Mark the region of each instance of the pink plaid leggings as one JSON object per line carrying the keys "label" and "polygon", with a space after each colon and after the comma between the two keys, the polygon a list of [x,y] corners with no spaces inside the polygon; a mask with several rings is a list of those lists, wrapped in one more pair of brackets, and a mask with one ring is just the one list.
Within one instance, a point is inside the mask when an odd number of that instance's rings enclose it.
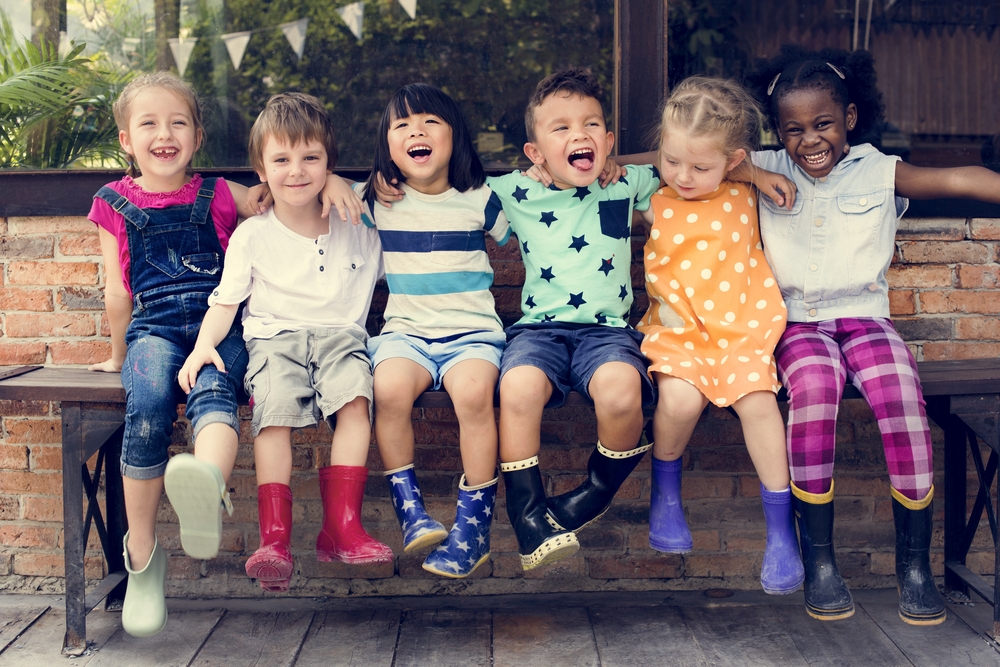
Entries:
{"label": "pink plaid leggings", "polygon": [[925,498],[933,482],[931,443],[923,396],[913,356],[887,318],[843,318],[814,323],[789,323],[775,350],[775,355],[779,376],[789,395],[787,443],[791,479],[801,490],[820,495],[829,491],[833,472],[837,415],[845,378],[857,387],[874,412],[881,432],[891,485],[911,500]]}

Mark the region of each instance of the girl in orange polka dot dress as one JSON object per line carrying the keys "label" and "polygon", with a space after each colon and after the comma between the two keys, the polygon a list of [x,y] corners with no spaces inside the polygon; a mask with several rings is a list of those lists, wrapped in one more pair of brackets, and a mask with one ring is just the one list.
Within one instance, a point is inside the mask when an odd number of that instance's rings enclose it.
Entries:
{"label": "girl in orange polka dot dress", "polygon": [[650,361],[650,373],[659,386],[659,399],[653,422],[654,436],[650,534],[652,548],[678,554],[692,550],[693,540],[684,518],[680,487],[683,452],[706,403],[732,407],[740,417],[748,450],[759,476],[767,526],[767,543],[761,575],[763,590],[776,595],[797,591],[804,576],[792,519],[783,421],[775,397],[779,384],[772,352],[785,327],[786,309],[761,247],[755,189],[727,178],[746,157],[755,140],[759,117],[750,96],[733,82],[694,76],[679,84],[665,104],[660,132],[659,165],[666,186],[656,193],[644,217],[651,230],[643,254],[649,307],[638,328],[645,336],[641,349]]}

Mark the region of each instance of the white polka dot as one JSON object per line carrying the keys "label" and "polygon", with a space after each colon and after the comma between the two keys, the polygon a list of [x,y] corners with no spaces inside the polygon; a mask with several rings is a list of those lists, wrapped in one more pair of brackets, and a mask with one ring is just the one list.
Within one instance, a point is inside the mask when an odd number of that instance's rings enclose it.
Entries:
{"label": "white polka dot", "polygon": [[726,398],[716,398],[715,400],[717,404],[721,405],[719,406],[724,406],[726,402]]}
{"label": "white polka dot", "polygon": [[685,368],[689,368],[693,366],[693,364],[689,361],[682,361],[679,365]]}
{"label": "white polka dot", "polygon": [[660,372],[667,374],[671,373],[672,371],[672,367],[668,365],[662,365],[660,368]]}
{"label": "white polka dot", "polygon": [[683,270],[687,270],[691,265],[691,261],[689,260],[683,260],[680,265],[681,269]]}
{"label": "white polka dot", "polygon": [[761,349],[757,349],[759,350],[754,350],[754,353],[759,355],[763,355],[764,351]]}
{"label": "white polka dot", "polygon": [[763,355],[762,358],[762,362],[766,364],[769,364],[770,362],[770,356],[768,355]]}
{"label": "white polka dot", "polygon": [[772,330],[768,330],[765,334],[764,339],[765,337],[765,340],[769,338],[772,332]]}
{"label": "white polka dot", "polygon": [[769,288],[775,284],[775,281],[771,278],[769,277],[764,280],[764,287]]}
{"label": "white polka dot", "polygon": [[649,261],[655,260],[657,256],[654,250],[647,255],[646,259]]}
{"label": "white polka dot", "polygon": [[720,231],[722,227],[722,223],[719,221],[713,221],[710,226],[715,231]]}
{"label": "white polka dot", "polygon": [[659,262],[661,266],[664,265],[670,261],[670,257],[668,256],[664,256]]}
{"label": "white polka dot", "polygon": [[700,379],[703,384],[703,385],[707,386],[708,385],[708,381],[706,377],[704,376],[700,376]]}
{"label": "white polka dot", "polygon": [[747,323],[749,328],[754,329],[758,327],[760,323],[756,320],[751,320]]}
{"label": "white polka dot", "polygon": [[723,210],[726,212],[731,212],[732,210],[732,204],[729,202],[725,202],[723,205]]}
{"label": "white polka dot", "polygon": [[725,250],[721,250],[718,257],[720,261],[724,261],[727,255]]}
{"label": "white polka dot", "polygon": [[780,315],[776,315],[772,318],[772,322],[776,322],[782,320],[783,318],[783,316],[779,314]]}
{"label": "white polka dot", "polygon": [[722,292],[728,292],[730,288],[730,283],[726,281],[722,281],[719,285],[719,290]]}
{"label": "white polka dot", "polygon": [[695,361],[699,364],[701,365],[705,365],[703,360],[702,359],[698,357],[694,357]]}
{"label": "white polka dot", "polygon": [[755,382],[759,380],[760,376],[757,372],[753,372],[748,375],[748,380],[751,382]]}
{"label": "white polka dot", "polygon": [[658,333],[660,332],[655,332],[650,338],[651,342],[654,342],[658,340],[660,334]]}
{"label": "white polka dot", "polygon": [[728,359],[728,355],[726,355],[720,360],[720,364],[725,364]]}
{"label": "white polka dot", "polygon": [[707,249],[708,245],[707,241],[701,240],[696,244],[697,249],[701,251],[703,251]]}
{"label": "white polka dot", "polygon": [[724,320],[723,320],[718,323],[722,326],[729,326],[731,323]]}
{"label": "white polka dot", "polygon": [[711,300],[707,300],[704,302],[704,306],[705,310],[710,311],[714,309],[714,302]]}
{"label": "white polka dot", "polygon": [[728,347],[729,343],[727,339],[719,339],[718,344],[719,348],[725,349]]}
{"label": "white polka dot", "polygon": [[694,296],[694,289],[690,287],[686,287],[684,291],[687,297],[689,298]]}
{"label": "white polka dot", "polygon": [[658,281],[658,276],[654,274],[647,274],[647,279],[650,283],[654,283]]}
{"label": "white polka dot", "polygon": [[739,191],[735,188],[731,188],[729,191],[730,195],[731,195],[735,196],[739,194]]}
{"label": "white polka dot", "polygon": [[701,271],[701,277],[706,280],[710,279],[712,275],[712,273],[710,269],[706,268]]}
{"label": "white polka dot", "polygon": [[762,309],[766,308],[767,304],[766,300],[761,299],[763,300],[759,300],[756,304],[756,308],[758,309]]}
{"label": "white polka dot", "polygon": [[735,243],[739,241],[740,239],[740,234],[737,232],[733,232],[732,235],[732,241]]}
{"label": "white polka dot", "polygon": [[684,333],[684,327],[673,327],[672,330],[673,333],[679,335]]}
{"label": "white polka dot", "polygon": [[663,210],[662,216],[666,219],[672,218],[674,214],[674,212],[671,208],[667,208]]}
{"label": "white polka dot", "polygon": [[689,350],[694,350],[694,345],[691,341],[687,341],[684,343],[684,347]]}
{"label": "white polka dot", "polygon": [[657,240],[660,236],[660,232],[659,230],[654,228],[651,232],[650,235],[653,240]]}
{"label": "white polka dot", "polygon": [[716,363],[714,358],[706,358],[707,363],[708,361],[709,366],[714,366],[715,364]]}
{"label": "white polka dot", "polygon": [[[749,217],[745,214],[741,214],[740,219],[743,224],[748,224],[749,222]],[[752,234],[752,229],[751,232]]]}
{"label": "white polka dot", "polygon": [[706,324],[705,323],[705,318],[699,315],[698,318],[702,325]]}
{"label": "white polka dot", "polygon": [[748,197],[747,201],[749,205],[749,206],[753,207],[754,205],[754,200],[752,197]]}
{"label": "white polka dot", "polygon": [[698,218],[697,214],[693,213],[692,213],[687,216],[687,222],[691,223],[695,222],[699,219]]}
{"label": "white polka dot", "polygon": [[737,358],[740,362],[744,362],[745,363],[750,361],[750,358],[745,356],[740,356]]}
{"label": "white polka dot", "polygon": [[752,267],[756,267],[758,263],[756,259],[754,258],[750,258],[749,261],[750,266]]}
{"label": "white polka dot", "polygon": [[724,317],[726,321],[731,323],[735,321],[736,318],[735,313],[731,312],[727,312]]}
{"label": "white polka dot", "polygon": [[754,246],[759,250],[762,250],[763,248],[762,244],[763,243],[759,242]]}
{"label": "white polka dot", "polygon": [[674,290],[680,289],[680,285],[678,281],[676,279],[672,280],[671,280],[669,284],[670,284],[671,288],[676,289]]}
{"label": "white polka dot", "polygon": [[727,385],[728,384],[732,385],[736,378],[736,377],[735,373],[728,375],[727,381]]}
{"label": "white polka dot", "polygon": [[747,298],[745,293],[742,293],[740,297],[740,300],[741,304],[745,304],[746,302],[746,298]]}
{"label": "white polka dot", "polygon": [[678,295],[676,294],[670,294],[667,298],[670,303],[677,303],[680,299]]}
{"label": "white polka dot", "polygon": [[685,238],[682,234],[676,234],[672,239],[675,244],[681,244],[684,242]]}
{"label": "white polka dot", "polygon": [[744,267],[743,263],[739,262],[737,262],[734,266],[734,270],[738,273],[743,273],[745,267]]}

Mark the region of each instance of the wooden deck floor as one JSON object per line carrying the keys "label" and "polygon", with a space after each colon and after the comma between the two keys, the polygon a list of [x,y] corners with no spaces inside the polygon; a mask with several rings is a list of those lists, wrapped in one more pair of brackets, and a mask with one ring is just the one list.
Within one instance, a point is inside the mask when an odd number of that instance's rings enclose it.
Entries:
{"label": "wooden deck floor", "polygon": [[831,623],[815,621],[804,614],[801,593],[776,599],[757,592],[737,592],[726,598],[712,598],[701,592],[526,595],[469,598],[437,597],[350,600],[275,598],[264,600],[170,600],[168,626],[158,637],[138,640],[121,631],[120,614],[96,610],[88,616],[88,634],[94,645],[83,657],[63,658],[59,655],[64,619],[61,596],[0,595],[0,664],[5,667],[192,666],[386,666],[535,666],[745,665],[916,666],[1000,666],[1000,648],[985,635],[992,622],[991,607],[981,602],[971,605],[949,604],[949,618],[941,627],[917,628],[903,624],[897,616],[895,591],[855,591],[857,611],[853,618]]}

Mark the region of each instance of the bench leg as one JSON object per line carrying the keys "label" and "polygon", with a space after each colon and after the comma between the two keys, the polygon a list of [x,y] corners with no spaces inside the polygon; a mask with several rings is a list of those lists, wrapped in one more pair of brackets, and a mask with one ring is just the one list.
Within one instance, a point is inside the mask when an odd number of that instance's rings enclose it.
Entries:
{"label": "bench leg", "polygon": [[63,403],[61,408],[62,420],[62,431],[64,538],[64,554],[66,609],[66,629],[62,649],[63,655],[80,656],[86,649],[86,588],[84,559],[86,546],[84,533],[83,486],[80,470],[85,461],[81,460],[83,453],[83,437],[80,404]]}
{"label": "bench leg", "polygon": [[[966,563],[966,554],[962,548],[966,531],[967,459],[967,430],[963,422],[957,417],[949,414],[945,431],[944,470],[945,487],[944,526],[944,557],[946,562]],[[945,568],[945,589],[963,594],[967,597],[969,593],[968,586],[957,574]]]}
{"label": "bench leg", "polygon": [[[122,437],[124,430],[124,424],[108,441],[104,446],[105,454],[105,483],[106,521],[109,546],[105,553],[109,573],[124,571],[125,567],[122,545],[127,527],[122,479],[119,464],[121,456]],[[127,577],[108,594],[105,603],[105,609],[111,611],[121,611],[124,600],[127,582]]]}

